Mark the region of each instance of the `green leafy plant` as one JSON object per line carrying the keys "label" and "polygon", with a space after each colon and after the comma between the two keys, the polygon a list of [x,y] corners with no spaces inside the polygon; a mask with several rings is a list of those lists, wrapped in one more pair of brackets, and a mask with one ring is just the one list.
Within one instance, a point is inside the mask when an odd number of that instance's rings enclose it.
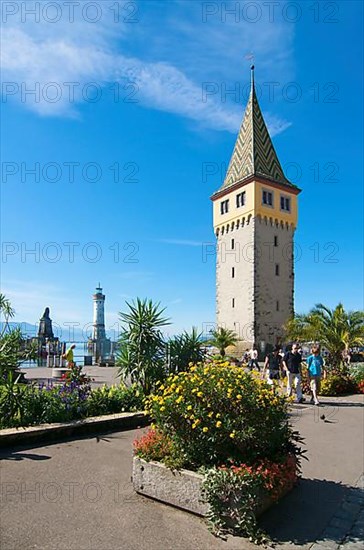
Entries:
{"label": "green leafy plant", "polygon": [[364,345],[364,311],[358,311],[346,312],[341,302],[333,310],[322,304],[318,304],[307,314],[297,315],[287,323],[286,328],[287,335],[290,339],[305,342],[317,342],[327,349],[329,356],[327,362],[333,372],[340,373],[347,372],[347,368],[343,362],[343,353],[352,347]]}
{"label": "green leafy plant", "polygon": [[145,394],[149,394],[156,382],[166,376],[165,353],[165,344],[161,330],[161,328],[169,324],[168,318],[163,317],[164,309],[161,309],[159,303],[155,304],[150,300],[141,300],[138,298],[135,303],[131,304],[127,303],[129,311],[124,313],[120,313],[120,318],[125,327],[120,337],[117,364],[119,367],[119,375],[124,379],[128,379],[141,385]]}
{"label": "green leafy plant", "polygon": [[190,363],[194,363],[201,362],[204,358],[205,353],[204,350],[204,344],[201,339],[202,337],[202,333],[198,333],[196,327],[193,327],[191,333],[185,331],[181,334],[176,336],[168,342],[167,346],[169,358],[168,367],[169,373],[176,373],[188,370]]}
{"label": "green leafy plant", "polygon": [[212,337],[208,342],[209,345],[216,347],[219,351],[221,357],[224,358],[226,353],[226,348],[235,344],[238,340],[237,336],[232,330],[221,327],[216,328],[218,329],[214,329],[210,332]]}

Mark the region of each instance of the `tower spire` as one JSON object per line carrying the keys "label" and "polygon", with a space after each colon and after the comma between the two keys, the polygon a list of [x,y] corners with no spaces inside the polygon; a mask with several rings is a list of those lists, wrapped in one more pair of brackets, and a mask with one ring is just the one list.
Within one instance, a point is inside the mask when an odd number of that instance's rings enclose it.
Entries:
{"label": "tower spire", "polygon": [[255,67],[253,63],[250,68],[251,70],[251,91],[255,90],[254,89],[255,84],[254,79],[254,73]]}
{"label": "tower spire", "polygon": [[255,67],[253,63],[250,68],[251,72],[251,89],[243,120],[239,131],[225,179],[222,188],[228,187],[231,185],[253,176],[265,178],[291,187],[295,187],[292,183],[287,180],[284,174],[275,150],[267,128],[260,108],[255,90]]}

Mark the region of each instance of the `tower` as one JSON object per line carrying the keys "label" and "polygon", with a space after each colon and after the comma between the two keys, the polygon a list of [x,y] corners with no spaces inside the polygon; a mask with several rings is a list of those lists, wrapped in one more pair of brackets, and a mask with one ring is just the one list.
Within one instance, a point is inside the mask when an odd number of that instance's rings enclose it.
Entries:
{"label": "tower", "polygon": [[104,340],[106,338],[105,329],[104,310],[105,296],[102,292],[102,288],[100,288],[100,282],[93,297],[93,332],[92,339],[96,341],[100,340]]}
{"label": "tower", "polygon": [[258,103],[254,82],[254,65],[251,69],[251,89],[243,120],[237,138],[223,185],[212,196],[214,230],[217,240],[216,287],[216,302],[217,324],[235,331],[244,347],[254,345],[262,352],[280,342],[283,333],[282,326],[294,313],[294,275],[293,242],[297,219],[297,199],[300,189],[286,179],[271,140]]}
{"label": "tower", "polygon": [[110,354],[111,348],[111,344],[110,339],[106,338],[104,312],[105,296],[102,292],[102,289],[99,282],[99,285],[96,289],[96,291],[93,295],[93,330],[92,337],[88,341],[88,350],[92,355],[96,362],[102,363],[105,358]]}

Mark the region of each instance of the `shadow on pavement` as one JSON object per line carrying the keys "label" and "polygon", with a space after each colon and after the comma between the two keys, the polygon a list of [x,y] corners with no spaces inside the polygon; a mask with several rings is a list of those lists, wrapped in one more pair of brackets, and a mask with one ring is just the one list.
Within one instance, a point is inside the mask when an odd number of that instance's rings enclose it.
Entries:
{"label": "shadow on pavement", "polygon": [[25,453],[19,452],[15,450],[10,450],[12,451],[2,452],[0,454],[0,460],[6,460],[19,461],[27,459],[29,460],[42,461],[51,459],[51,457],[47,455],[42,455],[29,453]]}
{"label": "shadow on pavement", "polygon": [[288,543],[300,545],[315,542],[328,523],[347,492],[354,489],[336,482],[316,479],[301,479],[299,484],[295,489],[269,510],[261,518],[260,523],[273,539],[283,544]]}

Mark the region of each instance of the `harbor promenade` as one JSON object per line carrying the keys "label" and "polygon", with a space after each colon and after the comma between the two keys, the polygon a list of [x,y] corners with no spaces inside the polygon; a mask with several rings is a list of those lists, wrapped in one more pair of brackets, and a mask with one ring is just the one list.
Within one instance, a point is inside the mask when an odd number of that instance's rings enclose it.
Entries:
{"label": "harbor promenade", "polygon": [[[117,367],[86,366],[81,370],[92,379],[91,387],[97,387],[104,384],[111,385],[120,383],[120,379],[117,375],[118,369]],[[46,367],[34,367],[30,368],[25,368],[21,369],[28,381],[50,383],[52,380],[52,368]]]}

